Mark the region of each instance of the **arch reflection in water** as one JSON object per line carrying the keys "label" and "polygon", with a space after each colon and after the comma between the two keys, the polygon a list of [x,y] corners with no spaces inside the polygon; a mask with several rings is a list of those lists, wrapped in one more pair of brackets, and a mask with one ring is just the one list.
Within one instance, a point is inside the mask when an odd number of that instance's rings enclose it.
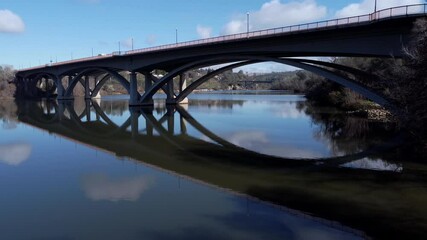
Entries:
{"label": "arch reflection in water", "polygon": [[[38,105],[37,107],[31,106],[19,107],[27,111],[20,120],[27,123],[87,144],[113,152],[117,155],[130,157],[136,159],[146,159],[152,156],[161,157],[166,157],[179,151],[189,153],[202,158],[215,158],[218,162],[226,161],[232,164],[242,164],[250,166],[262,166],[268,168],[273,168],[279,166],[325,166],[346,167],[394,171],[402,171],[401,167],[396,165],[384,163],[377,159],[371,160],[367,157],[373,154],[372,149],[354,152],[354,150],[344,151],[344,155],[327,157],[300,158],[273,155],[256,151],[256,146],[262,143],[268,144],[268,140],[263,132],[255,131],[237,132],[229,136],[227,140],[214,133],[204,126],[182,107],[158,105],[154,108],[131,108],[128,112],[127,102],[123,101],[102,102],[93,101],[55,102],[24,103]],[[288,153],[312,156],[317,156],[303,150],[282,146],[282,154]],[[196,130],[201,137],[191,136],[186,130],[190,127]],[[383,144],[378,149],[382,150],[393,145]],[[228,106],[229,102],[218,102]],[[293,113],[291,117],[294,118],[299,114]],[[327,122],[324,127],[329,131]],[[271,148],[271,153],[274,154],[275,150]],[[350,123],[357,126],[355,122]],[[118,120],[115,116],[120,116]],[[157,119],[155,115],[160,115]]]}

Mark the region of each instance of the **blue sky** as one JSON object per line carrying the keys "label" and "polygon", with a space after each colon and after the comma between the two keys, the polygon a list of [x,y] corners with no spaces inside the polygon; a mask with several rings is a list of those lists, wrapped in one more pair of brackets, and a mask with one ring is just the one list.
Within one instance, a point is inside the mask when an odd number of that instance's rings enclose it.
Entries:
{"label": "blue sky", "polygon": [[[178,32],[178,41],[185,41],[245,31],[246,27],[246,13],[250,12],[250,26],[251,30],[281,26],[365,13],[373,10],[374,0],[218,0],[65,0],[0,0],[0,65],[5,64],[12,65],[16,68],[28,67],[46,63],[50,61],[60,61],[90,56],[93,54],[110,53],[118,50],[120,41],[121,50],[130,50],[132,38],[135,48],[141,48],[165,44],[174,43],[176,28]],[[379,8],[416,3],[421,3],[425,0],[378,0]]]}

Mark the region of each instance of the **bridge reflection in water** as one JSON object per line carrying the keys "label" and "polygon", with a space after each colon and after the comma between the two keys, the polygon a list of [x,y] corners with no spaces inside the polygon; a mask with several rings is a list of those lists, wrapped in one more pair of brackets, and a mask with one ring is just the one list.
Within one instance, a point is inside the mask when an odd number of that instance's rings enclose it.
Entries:
{"label": "bridge reflection in water", "polygon": [[[319,168],[324,166],[331,167],[338,167],[367,157],[377,151],[394,145],[384,144],[377,149],[370,149],[356,153],[342,156],[319,158],[291,158],[268,155],[244,148],[222,138],[208,129],[195,119],[184,107],[169,105],[157,105],[157,107],[129,108],[129,114],[121,124],[116,123],[104,112],[114,110],[101,107],[98,102],[94,100],[62,102],[51,101],[34,103],[25,102],[26,105],[31,104],[39,106],[24,106],[25,112],[20,112],[20,121],[74,140],[89,145],[107,150],[121,156],[129,157],[137,160],[143,157],[145,161],[151,154],[156,155],[156,159],[176,155],[176,151],[190,153],[200,158],[214,158],[218,161],[222,162],[226,161],[231,164],[245,165],[269,168],[299,166],[309,166]],[[191,136],[187,132],[188,125],[197,130],[204,137],[200,138]],[[121,114],[125,116],[124,112],[127,107],[123,105]],[[157,112],[161,117],[157,119],[153,111]],[[401,171],[398,166],[395,171]],[[171,152],[164,152],[167,148]]]}
{"label": "bridge reflection in water", "polygon": [[[402,198],[400,193],[396,193],[395,189],[410,184],[419,184],[419,170],[414,170],[410,167],[403,172],[401,170],[385,173],[362,170],[341,168],[342,165],[364,158],[373,152],[368,151],[337,157],[314,159],[296,159],[271,156],[243,148],[225,140],[209,130],[194,118],[184,108],[177,106],[155,106],[151,108],[140,108],[130,109],[130,114],[121,120],[120,124],[112,120],[113,111],[127,111],[128,106],[126,102],[114,110],[105,104],[94,101],[73,101],[60,103],[54,102],[18,102],[19,121],[81,143],[110,152],[121,157],[126,157],[205,183],[248,195],[263,200],[306,212],[322,218],[337,221],[365,232],[370,236],[379,237],[401,236],[407,234],[413,234],[422,228],[423,220],[416,224],[411,220],[426,208],[407,208],[417,203],[411,191],[402,190],[402,194],[408,194],[406,198]],[[204,137],[199,139],[188,134],[190,127],[201,133]],[[419,191],[416,196],[426,196],[425,191]],[[394,182],[395,177],[400,182]]]}

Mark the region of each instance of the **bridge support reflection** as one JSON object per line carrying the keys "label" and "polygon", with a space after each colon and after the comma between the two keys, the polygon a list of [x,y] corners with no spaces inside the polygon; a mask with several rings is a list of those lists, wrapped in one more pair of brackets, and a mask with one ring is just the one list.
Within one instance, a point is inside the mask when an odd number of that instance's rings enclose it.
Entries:
{"label": "bridge support reflection", "polygon": [[[211,158],[213,154],[219,156],[219,161],[225,160],[233,164],[254,165],[268,168],[296,166],[327,167],[338,167],[344,164],[367,157],[376,151],[371,149],[361,152],[344,156],[310,159],[280,157],[268,155],[238,146],[217,135],[205,127],[181,106],[167,105],[163,108],[146,107],[128,108],[127,103],[122,103],[123,115],[129,109],[129,115],[123,123],[119,124],[106,113],[109,109],[101,102],[90,100],[84,101],[63,101],[59,102],[51,101],[44,101],[35,106],[27,106],[34,103],[27,102],[19,110],[25,112],[20,120],[48,131],[53,131],[68,138],[74,138],[79,141],[100,147],[98,142],[102,142],[111,151],[121,152],[125,149],[131,152],[136,148],[149,146],[151,151],[155,151],[159,154],[163,154],[163,148],[167,146],[171,149],[193,153],[203,157]],[[191,136],[188,131],[189,126],[203,136],[202,138]],[[138,159],[134,154],[128,156]],[[385,145],[386,148],[394,145]],[[384,150],[383,145],[379,149]]]}

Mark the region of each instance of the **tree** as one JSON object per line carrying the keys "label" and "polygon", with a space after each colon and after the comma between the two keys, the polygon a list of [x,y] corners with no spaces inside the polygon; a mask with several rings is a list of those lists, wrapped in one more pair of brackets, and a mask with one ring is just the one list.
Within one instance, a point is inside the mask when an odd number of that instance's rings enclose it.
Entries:
{"label": "tree", "polygon": [[422,144],[423,151],[427,153],[427,18],[423,18],[416,21],[413,28],[413,38],[411,44],[404,48],[405,57],[401,66],[397,65],[394,69],[395,70],[389,82],[388,80],[390,92],[389,96],[393,99],[394,103],[399,107],[400,111],[399,118],[401,119],[402,125],[409,129],[413,136],[419,140],[418,142]]}
{"label": "tree", "polygon": [[14,84],[10,84],[14,81],[15,76],[15,72],[13,68],[13,67],[6,65],[4,66],[0,66],[0,98],[13,98],[15,93],[16,88]]}

